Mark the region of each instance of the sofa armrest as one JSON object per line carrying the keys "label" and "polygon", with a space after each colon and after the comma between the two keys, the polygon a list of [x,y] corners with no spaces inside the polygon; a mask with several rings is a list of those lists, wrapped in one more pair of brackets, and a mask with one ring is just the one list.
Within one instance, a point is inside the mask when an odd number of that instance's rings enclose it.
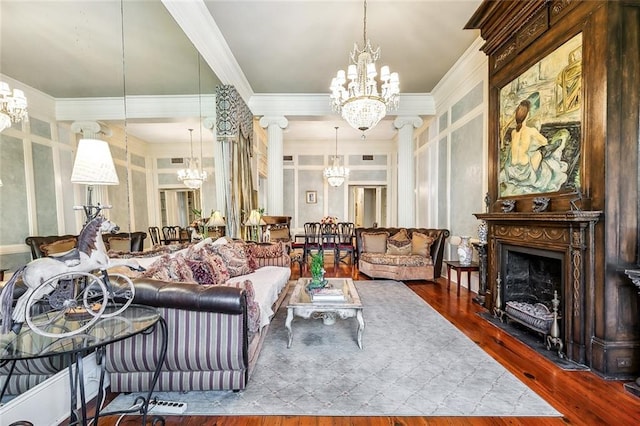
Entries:
{"label": "sofa armrest", "polygon": [[246,311],[246,293],[244,289],[226,286],[206,285],[201,285],[193,283],[181,283],[161,281],[148,278],[138,278],[133,281],[135,288],[134,303],[142,304],[155,307],[160,307],[193,311],[211,312],[229,314],[241,314]]}

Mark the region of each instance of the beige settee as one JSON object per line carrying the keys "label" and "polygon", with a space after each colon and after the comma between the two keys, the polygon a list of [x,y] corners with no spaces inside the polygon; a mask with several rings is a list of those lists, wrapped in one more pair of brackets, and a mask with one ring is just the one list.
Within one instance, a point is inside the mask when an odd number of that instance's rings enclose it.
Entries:
{"label": "beige settee", "polygon": [[398,280],[424,280],[433,281],[440,276],[442,265],[445,241],[450,234],[447,229],[407,228],[356,228],[356,234],[357,254],[359,271],[373,278],[382,278]]}

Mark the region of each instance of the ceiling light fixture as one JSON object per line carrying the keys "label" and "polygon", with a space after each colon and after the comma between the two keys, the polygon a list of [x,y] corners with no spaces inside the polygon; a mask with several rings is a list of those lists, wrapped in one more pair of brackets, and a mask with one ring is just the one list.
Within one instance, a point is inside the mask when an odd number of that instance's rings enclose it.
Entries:
{"label": "ceiling light fixture", "polygon": [[198,161],[193,155],[193,140],[192,133],[194,129],[188,129],[190,133],[190,137],[191,157],[187,161],[187,168],[178,170],[177,175],[178,180],[191,189],[198,189],[202,187],[203,182],[207,179],[207,175],[206,171],[200,169]]}
{"label": "ceiling light fixture", "polygon": [[335,127],[336,132],[335,153],[332,166],[324,169],[324,175],[330,185],[334,187],[337,187],[343,184],[344,180],[349,176],[349,169],[343,166],[340,166],[339,158],[337,154],[338,136],[338,127]]}
{"label": "ceiling light fixture", "polygon": [[0,82],[0,132],[11,126],[12,122],[16,123],[17,122],[28,119],[27,104],[27,100],[22,90],[14,89],[12,94],[8,83]]}
{"label": "ceiling light fixture", "polygon": [[[397,72],[391,73],[388,66],[382,66],[380,80],[382,81],[381,90],[378,90],[378,82],[374,79],[377,75],[376,62],[380,55],[380,48],[373,50],[370,41],[367,37],[366,26],[367,22],[366,17],[367,4],[366,0],[364,0],[364,44],[362,50],[358,49],[358,44],[354,42],[354,48],[350,55],[351,63],[348,67],[346,75],[344,70],[339,70],[336,76],[331,83],[330,89],[333,109],[341,114],[344,119],[353,127],[363,132],[374,127],[386,114],[388,110],[397,110],[399,99],[399,77]],[[350,80],[345,89],[346,77]]]}

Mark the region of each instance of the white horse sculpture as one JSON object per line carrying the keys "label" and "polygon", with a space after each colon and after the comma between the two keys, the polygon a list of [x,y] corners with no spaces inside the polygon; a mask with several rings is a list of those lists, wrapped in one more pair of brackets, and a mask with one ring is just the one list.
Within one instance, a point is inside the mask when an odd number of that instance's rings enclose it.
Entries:
{"label": "white horse sculpture", "polygon": [[[105,232],[118,232],[118,227],[114,223],[98,216],[86,224],[78,236],[78,247],[60,256],[39,258],[34,260],[16,271],[4,287],[0,296],[0,313],[2,320],[2,326],[0,333],[5,334],[11,330],[18,331],[24,321],[29,298],[35,292],[40,292],[32,297],[39,299],[51,293],[56,288],[52,286],[40,286],[46,281],[55,276],[62,274],[82,272],[88,273],[97,270],[105,270],[114,266],[124,265],[136,270],[140,270],[139,264],[133,259],[109,259],[101,234]],[[21,276],[28,289],[17,301],[15,307],[11,309],[15,284]]]}

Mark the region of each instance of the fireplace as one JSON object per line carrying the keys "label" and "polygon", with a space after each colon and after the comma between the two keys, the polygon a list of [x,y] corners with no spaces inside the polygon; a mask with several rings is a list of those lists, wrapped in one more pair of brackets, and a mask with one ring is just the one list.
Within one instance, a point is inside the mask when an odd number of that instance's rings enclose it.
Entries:
{"label": "fireplace", "polygon": [[[501,316],[505,314],[507,303],[514,302],[535,305],[542,304],[552,315],[554,306],[554,294],[557,294],[558,339],[562,341],[564,355],[570,360],[588,365],[591,357],[590,338],[593,334],[593,295],[595,291],[594,252],[595,225],[601,212],[571,211],[567,212],[533,212],[491,213],[475,214],[478,218],[486,221],[489,227],[488,250],[488,286],[485,299],[485,307]],[[536,331],[546,335],[550,331],[539,327]]]}

